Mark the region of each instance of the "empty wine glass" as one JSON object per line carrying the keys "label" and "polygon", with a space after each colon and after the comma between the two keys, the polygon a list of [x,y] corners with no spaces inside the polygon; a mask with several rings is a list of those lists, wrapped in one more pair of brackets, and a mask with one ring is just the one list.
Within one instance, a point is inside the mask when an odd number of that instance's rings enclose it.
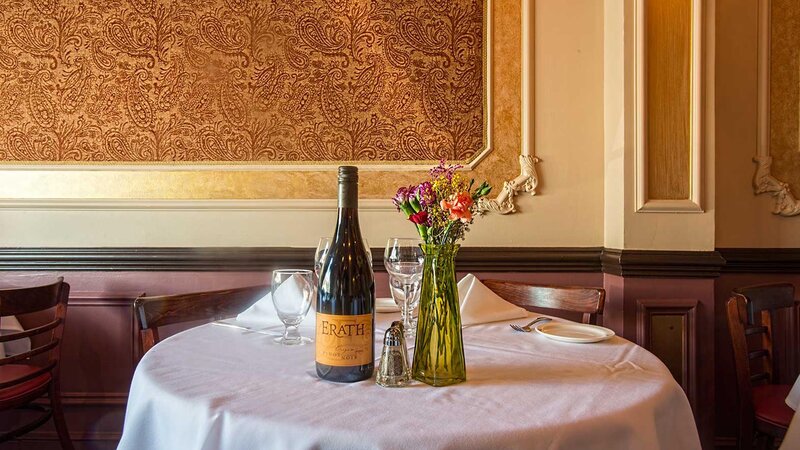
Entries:
{"label": "empty wine glass", "polygon": [[318,279],[322,269],[329,250],[331,245],[331,238],[327,237],[321,237],[318,242],[318,244],[315,252],[314,267],[314,272]]}
{"label": "empty wine glass", "polygon": [[[331,244],[331,238],[327,237],[320,237],[315,253],[314,266],[314,272],[318,280]],[[369,244],[366,238],[362,238],[362,240],[366,249],[369,262],[372,266],[372,257]]]}
{"label": "empty wine glass", "polygon": [[390,289],[396,304],[401,307],[403,324],[406,335],[410,337],[415,335],[416,327],[412,317],[412,313],[418,302],[422,273],[424,256],[420,246],[421,241],[417,239],[390,238],[387,243],[384,256],[384,263],[390,277]]}
{"label": "empty wine glass", "polygon": [[298,330],[300,324],[308,312],[315,292],[312,271],[301,269],[284,269],[273,271],[271,289],[273,302],[278,316],[285,326],[284,334],[280,337],[275,338],[275,342],[285,345],[302,345],[312,342],[310,338],[301,336]]}

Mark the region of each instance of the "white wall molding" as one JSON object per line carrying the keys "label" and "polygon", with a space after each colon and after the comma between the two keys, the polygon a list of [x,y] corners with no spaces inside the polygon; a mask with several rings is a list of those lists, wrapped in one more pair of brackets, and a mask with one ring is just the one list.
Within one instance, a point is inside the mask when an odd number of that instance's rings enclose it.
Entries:
{"label": "white wall molding", "polygon": [[635,204],[636,212],[649,213],[703,213],[701,202],[702,183],[703,121],[703,106],[704,84],[703,79],[704,15],[703,0],[692,0],[691,49],[691,65],[690,72],[691,84],[690,107],[690,186],[688,199],[670,200],[650,199],[648,193],[647,160],[648,156],[647,141],[647,96],[646,79],[647,73],[646,10],[647,0],[636,0],[634,4],[634,55],[635,77],[634,95],[635,111],[635,163],[634,167],[635,177]]}
{"label": "white wall molding", "polygon": [[755,194],[771,194],[774,198],[773,214],[784,216],[793,216],[800,215],[800,202],[792,193],[788,184],[774,177],[771,173],[772,158],[770,154],[770,69],[771,17],[771,0],[759,0],[758,83],[758,126],[757,153],[753,160],[757,166],[752,182]]}
{"label": "white wall molding", "polygon": [[534,60],[534,42],[535,38],[534,21],[535,0],[521,0],[521,148],[521,152],[519,157],[520,173],[516,178],[504,182],[502,189],[495,199],[479,199],[478,206],[480,212],[495,212],[501,214],[508,214],[516,212],[515,198],[518,194],[525,192],[535,196],[539,181],[535,166],[540,160],[533,153],[535,148],[534,139],[535,115],[534,107],[535,85]]}
{"label": "white wall molding", "polygon": [[[0,199],[0,210],[33,211],[175,211],[306,211],[310,212],[321,211],[337,211],[337,199],[281,199],[247,200],[230,199],[210,200],[165,200],[159,199],[147,200],[125,199],[85,199],[75,200],[53,199]],[[396,210],[389,199],[359,199],[359,209],[363,211],[380,212],[391,212]]]}

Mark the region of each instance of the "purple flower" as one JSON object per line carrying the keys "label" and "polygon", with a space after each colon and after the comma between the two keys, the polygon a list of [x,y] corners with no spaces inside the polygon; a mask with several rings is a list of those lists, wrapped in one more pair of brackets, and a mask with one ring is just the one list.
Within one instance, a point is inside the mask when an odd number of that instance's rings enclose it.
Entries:
{"label": "purple flower", "polygon": [[413,187],[400,187],[397,192],[392,201],[399,211],[401,210],[401,206],[406,204],[409,200],[409,198],[413,193]]}
{"label": "purple flower", "polygon": [[414,192],[422,208],[426,208],[431,205],[436,205],[436,196],[433,190],[431,182],[425,181],[419,185],[414,188]]}
{"label": "purple flower", "polygon": [[434,179],[444,175],[448,180],[448,181],[452,181],[452,179],[454,172],[464,166],[458,164],[452,165],[447,165],[445,160],[443,158],[438,165],[430,170],[430,174]]}

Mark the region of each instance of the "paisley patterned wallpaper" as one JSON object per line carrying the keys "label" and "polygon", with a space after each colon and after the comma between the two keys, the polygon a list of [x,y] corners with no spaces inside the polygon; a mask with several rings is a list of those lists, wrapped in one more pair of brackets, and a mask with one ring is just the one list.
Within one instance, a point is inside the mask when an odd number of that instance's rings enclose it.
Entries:
{"label": "paisley patterned wallpaper", "polygon": [[477,0],[0,0],[0,160],[72,163],[77,162],[208,162],[241,163],[356,161],[393,161],[468,160],[485,148],[484,3]]}

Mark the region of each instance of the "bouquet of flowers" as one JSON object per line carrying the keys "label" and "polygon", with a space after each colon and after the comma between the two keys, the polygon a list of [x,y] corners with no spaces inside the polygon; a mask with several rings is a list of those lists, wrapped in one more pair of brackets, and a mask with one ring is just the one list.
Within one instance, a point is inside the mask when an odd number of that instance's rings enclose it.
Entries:
{"label": "bouquet of flowers", "polygon": [[447,165],[443,159],[439,165],[430,170],[430,179],[415,186],[400,187],[392,201],[398,210],[404,214],[408,220],[416,225],[418,232],[424,243],[441,245],[452,244],[464,238],[475,215],[476,201],[490,193],[492,187],[485,181],[473,190],[475,179],[469,180],[455,172],[463,166],[457,165]]}

